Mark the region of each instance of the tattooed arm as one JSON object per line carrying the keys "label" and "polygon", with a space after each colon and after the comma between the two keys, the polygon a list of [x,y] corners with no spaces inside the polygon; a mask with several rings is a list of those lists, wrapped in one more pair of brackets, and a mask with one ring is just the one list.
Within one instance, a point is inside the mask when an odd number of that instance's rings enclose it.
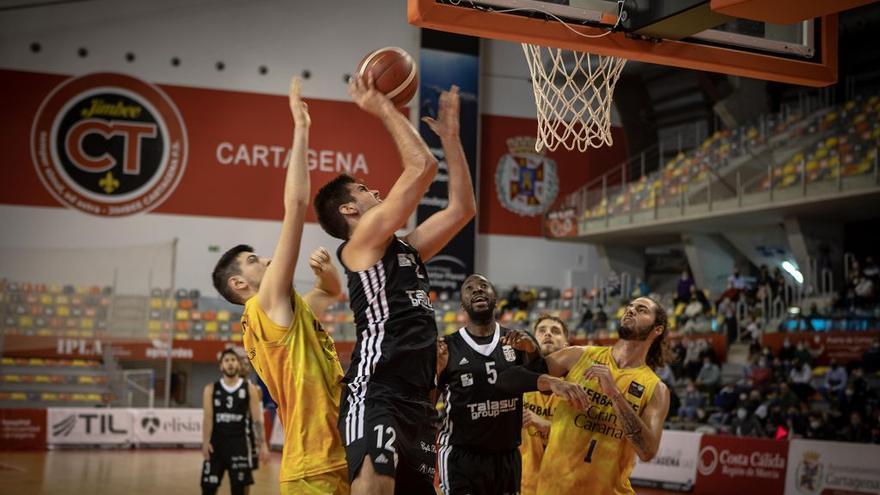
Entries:
{"label": "tattooed arm", "polygon": [[646,462],[651,460],[658,451],[664,423],[669,408],[670,396],[667,386],[662,382],[658,383],[649,402],[640,414],[635,411],[632,406],[616,386],[607,367],[602,365],[594,365],[586,372],[586,377],[599,379],[603,392],[611,398],[613,407],[618,417],[625,435],[633,446],[640,459]]}
{"label": "tattooed arm", "polygon": [[263,420],[262,397],[262,390],[256,385],[248,382],[250,402],[250,411],[253,424],[255,438],[255,442],[261,462],[267,463],[270,455],[268,443],[265,436],[265,432]]}

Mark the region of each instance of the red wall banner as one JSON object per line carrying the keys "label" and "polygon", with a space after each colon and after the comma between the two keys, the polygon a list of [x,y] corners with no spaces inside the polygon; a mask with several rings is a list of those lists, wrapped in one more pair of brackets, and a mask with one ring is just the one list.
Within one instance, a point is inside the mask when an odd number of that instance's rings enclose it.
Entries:
{"label": "red wall banner", "polygon": [[0,409],[0,450],[46,450],[46,433],[47,413],[46,409]]}
{"label": "red wall banner", "polygon": [[784,493],[789,442],[747,437],[708,435],[702,435],[697,466],[697,477],[695,487],[695,494],[730,495],[747,493],[751,495],[772,495]]}
{"label": "red wall banner", "polygon": [[[147,150],[141,150],[140,161],[124,163],[125,171],[108,178],[99,160],[110,156],[120,162],[125,154],[112,149],[123,124],[152,124],[154,136],[170,125],[176,111],[186,136],[170,152],[180,153],[185,168],[176,186],[164,200],[147,209],[160,213],[266,219],[280,219],[283,212],[282,195],[288,149],[291,145],[293,125],[286,96],[257,94],[166,85],[155,86],[120,74],[99,74],[73,78],[56,75],[0,70],[0,92],[15,96],[4,107],[5,128],[0,138],[8,180],[0,181],[0,203],[33,206],[58,206],[62,200],[50,190],[67,176],[82,183],[64,188],[66,192],[98,185],[113,187],[128,176],[148,173],[139,165],[150,166]],[[308,99],[312,120],[309,157],[313,196],[321,185],[342,172],[349,172],[386,194],[401,169],[394,142],[379,121],[348,102]],[[67,173],[51,170],[50,153],[66,150],[82,163],[67,163]],[[120,119],[151,114],[164,124]],[[111,202],[119,189],[109,193],[98,190],[90,192]],[[40,178],[36,164],[43,162],[51,176]],[[102,84],[119,88],[116,92],[97,93]],[[69,146],[53,146],[53,131]],[[71,114],[65,105],[82,104],[78,114]],[[114,217],[109,211],[89,212]],[[307,220],[316,221],[310,208]]]}
{"label": "red wall banner", "polygon": [[612,128],[614,146],[592,149],[585,153],[560,149],[539,156],[534,149],[534,139],[537,129],[537,122],[531,119],[484,115],[481,121],[481,140],[479,231],[488,234],[542,236],[543,212],[570,193],[624,161],[626,157],[626,141],[623,128]]}
{"label": "red wall banner", "polygon": [[[7,335],[4,340],[4,356],[26,358],[81,359],[101,359],[105,352],[109,349],[118,361],[137,361],[166,360],[169,348],[165,342],[158,341],[122,339],[87,339],[54,337]],[[174,361],[182,361],[216,363],[219,355],[226,348],[231,347],[244,356],[244,350],[240,343],[215,340],[175,340],[170,354]],[[349,362],[354,342],[337,342],[336,347],[341,361],[345,366]]]}
{"label": "red wall banner", "polygon": [[808,348],[816,352],[815,364],[826,365],[832,358],[843,364],[855,361],[861,361],[864,353],[868,351],[873,341],[880,338],[880,331],[831,332],[774,333],[762,335],[762,344],[771,348],[776,355],[782,347],[784,341],[787,337],[793,347],[799,342],[803,341]]}

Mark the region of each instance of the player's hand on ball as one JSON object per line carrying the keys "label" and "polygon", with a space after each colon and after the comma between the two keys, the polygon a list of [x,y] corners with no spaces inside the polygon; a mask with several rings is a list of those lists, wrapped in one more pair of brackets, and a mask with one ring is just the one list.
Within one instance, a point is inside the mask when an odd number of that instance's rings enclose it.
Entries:
{"label": "player's hand on ball", "polygon": [[440,96],[438,104],[438,117],[436,120],[430,117],[425,117],[421,120],[426,123],[441,139],[459,138],[459,121],[460,107],[459,86],[453,85],[449,91],[443,91]]}
{"label": "player's hand on ball", "polygon": [[532,338],[528,333],[522,330],[512,330],[502,338],[502,344],[509,345],[514,349],[528,353],[532,353],[537,351],[537,347],[534,340]]}
{"label": "player's hand on ball", "polygon": [[609,396],[617,392],[619,392],[613,379],[610,370],[606,365],[596,364],[589,367],[584,375],[586,379],[595,379],[599,382],[602,392]]}
{"label": "player's hand on ball", "polygon": [[390,108],[392,111],[396,111],[392,102],[388,97],[376,89],[371,74],[365,78],[363,77],[354,76],[350,79],[348,89],[349,94],[354,102],[362,109],[378,117],[385,111]]}
{"label": "player's hand on ball", "polygon": [[579,410],[583,410],[587,408],[589,404],[589,399],[582,387],[574,383],[568,382],[557,378],[553,380],[552,379],[550,387],[552,393],[570,402],[572,406]]}
{"label": "player's hand on ball", "polygon": [[296,129],[307,129],[310,125],[310,116],[308,110],[308,106],[301,98],[300,92],[301,88],[301,79],[298,77],[293,77],[290,84],[289,91],[289,102],[291,113],[293,117]]}
{"label": "player's hand on ball", "polygon": [[315,275],[320,275],[326,271],[334,269],[329,252],[324,247],[320,247],[312,252],[309,259],[309,265]]}
{"label": "player's hand on ball", "polygon": [[203,457],[205,460],[209,460],[211,455],[213,451],[212,445],[208,442],[204,442],[202,446],[202,451]]}

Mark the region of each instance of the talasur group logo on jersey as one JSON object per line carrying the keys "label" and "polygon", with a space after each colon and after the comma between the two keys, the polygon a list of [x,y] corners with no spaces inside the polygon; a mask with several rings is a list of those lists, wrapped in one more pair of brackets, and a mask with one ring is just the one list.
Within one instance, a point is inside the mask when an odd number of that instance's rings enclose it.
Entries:
{"label": "talasur group logo on jersey", "polygon": [[497,166],[495,179],[498,201],[507,209],[523,216],[536,216],[545,213],[553,203],[558,195],[559,185],[555,161],[544,155],[535,152],[535,137],[515,137],[507,140],[509,153],[502,156]]}
{"label": "talasur group logo on jersey", "polygon": [[41,104],[34,121],[31,136],[32,157],[39,178],[52,195],[63,205],[92,214],[113,217],[129,215],[150,210],[160,204],[174,191],[185,170],[187,157],[186,128],[175,105],[159,88],[126,75],[107,73],[99,73],[68,79],[53,89]]}

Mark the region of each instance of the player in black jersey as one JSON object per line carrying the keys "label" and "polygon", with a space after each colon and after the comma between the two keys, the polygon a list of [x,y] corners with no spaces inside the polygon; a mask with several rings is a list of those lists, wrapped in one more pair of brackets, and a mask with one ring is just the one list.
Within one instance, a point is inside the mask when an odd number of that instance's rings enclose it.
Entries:
{"label": "player in black jersey", "polygon": [[424,121],[440,137],[448,167],[448,206],[427,219],[406,237],[398,238],[394,233],[404,226],[433,180],[439,164],[407,118],[402,115],[386,96],[375,90],[371,80],[353,79],[348,90],[359,107],[380,119],[393,137],[402,161],[403,171],[383,202],[376,191],[344,174],[322,187],[314,201],[319,222],[327,233],[344,241],[337,253],[346,271],[351,307],[355,318],[357,340],[343,390],[338,427],[345,443],[352,494],[375,493],[433,494],[435,431],[430,427],[433,410],[429,398],[436,377],[437,330],[429,295],[430,285],[424,263],[437,253],[475,215],[475,199],[468,168],[459,135],[459,95],[455,86],[440,96],[438,118]]}
{"label": "player in black jersey", "polygon": [[262,446],[260,454],[265,463],[269,454],[264,437],[264,432],[257,391],[255,386],[239,376],[240,365],[238,356],[232,349],[226,349],[220,355],[220,367],[223,377],[216,382],[206,385],[203,392],[203,445],[202,450],[204,458],[201,481],[203,495],[216,494],[225,471],[229,472],[231,491],[232,495],[244,495],[249,485],[253,484],[252,470],[253,462],[250,437],[253,423],[253,432],[256,436],[256,444]]}
{"label": "player in black jersey", "polygon": [[484,494],[516,495],[520,492],[521,464],[519,448],[523,414],[521,394],[503,392],[495,386],[499,373],[513,366],[526,364],[537,357],[538,345],[522,332],[514,333],[498,324],[494,315],[497,296],[494,287],[484,276],[475,274],[468,277],[461,288],[461,304],[468,316],[468,323],[457,332],[445,337],[439,346],[438,380],[446,407],[446,414],[438,439],[438,464],[441,490],[447,495],[480,495]]}

